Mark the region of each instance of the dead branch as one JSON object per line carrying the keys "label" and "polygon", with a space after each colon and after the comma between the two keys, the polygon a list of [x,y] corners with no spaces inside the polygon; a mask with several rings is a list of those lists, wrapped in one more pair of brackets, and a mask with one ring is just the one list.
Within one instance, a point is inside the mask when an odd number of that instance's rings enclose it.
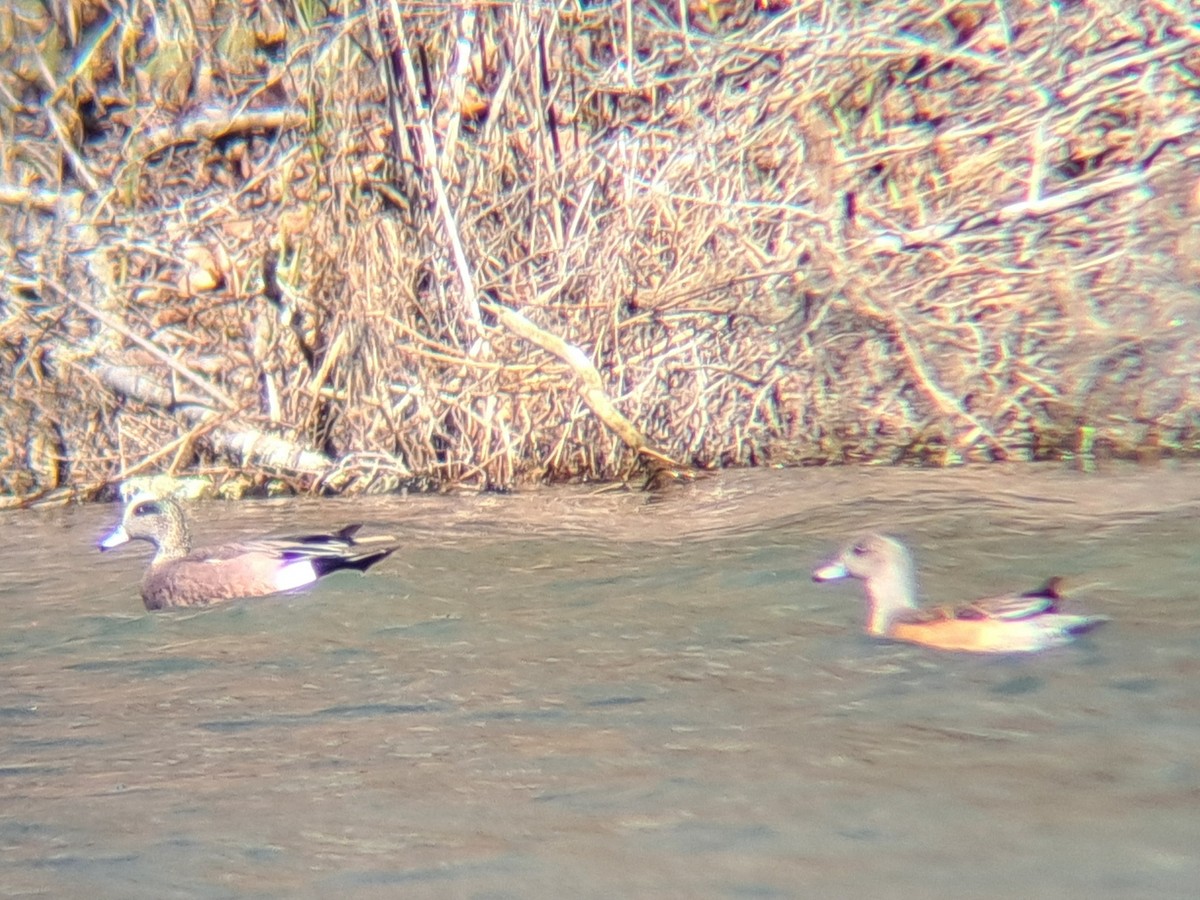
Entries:
{"label": "dead branch", "polygon": [[571,368],[581,382],[580,396],[594,414],[622,440],[625,445],[636,452],[668,465],[679,466],[668,455],[656,450],[634,425],[618,411],[605,390],[598,371],[585,353],[577,347],[540,328],[521,313],[493,303],[485,302],[483,308],[498,319],[509,330],[555,356]]}
{"label": "dead branch", "polygon": [[135,138],[130,155],[137,160],[149,158],[171,147],[205,140],[214,141],[234,135],[258,132],[284,131],[303,127],[308,120],[304,111],[293,109],[272,109],[237,111],[210,108],[196,113],[185,119],[152,130]]}

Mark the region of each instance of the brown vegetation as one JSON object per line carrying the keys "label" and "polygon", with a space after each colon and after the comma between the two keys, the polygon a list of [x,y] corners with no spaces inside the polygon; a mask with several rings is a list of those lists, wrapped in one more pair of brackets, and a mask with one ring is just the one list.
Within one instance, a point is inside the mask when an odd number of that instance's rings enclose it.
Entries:
{"label": "brown vegetation", "polygon": [[134,473],[195,472],[310,489],[371,490],[450,484],[503,487],[533,479],[625,477],[640,468],[897,460],[1024,459],[1094,451],[1195,453],[1200,372],[1200,35],[1190,3],[784,2],[350,3],[21,0],[0,12],[0,223],[0,492],[16,499],[95,493]]}

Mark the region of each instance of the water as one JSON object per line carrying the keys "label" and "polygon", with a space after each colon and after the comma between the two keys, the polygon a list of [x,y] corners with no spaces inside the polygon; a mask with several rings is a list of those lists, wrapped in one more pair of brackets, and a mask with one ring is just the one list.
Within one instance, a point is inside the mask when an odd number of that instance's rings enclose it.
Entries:
{"label": "water", "polygon": [[[101,556],[93,548],[118,515],[110,506],[4,514],[0,594],[5,612],[0,661],[0,894],[139,898],[438,897],[1193,897],[1200,880],[1200,482],[1197,468],[1117,469],[1096,476],[1027,467],[947,471],[817,470],[728,473],[651,502],[641,493],[558,488],[505,497],[431,497],[202,505],[192,510],[198,544],[234,535],[365,523],[402,536],[405,547],[364,577],[337,574],[307,593],[195,612],[145,614],[136,592],[148,548],[138,544]],[[810,567],[861,528],[887,527],[913,545],[925,594],[942,601],[1035,585],[1054,572],[1110,624],[1073,647],[1023,659],[961,656],[865,638],[859,586],[811,584]]]}

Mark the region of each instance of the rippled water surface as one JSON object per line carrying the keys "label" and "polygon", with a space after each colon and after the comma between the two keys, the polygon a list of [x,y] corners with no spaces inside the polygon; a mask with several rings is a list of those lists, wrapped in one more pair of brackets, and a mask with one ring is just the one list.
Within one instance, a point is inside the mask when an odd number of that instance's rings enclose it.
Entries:
{"label": "rippled water surface", "polygon": [[[118,512],[102,506],[0,515],[0,666],[0,894],[107,897],[1100,897],[1196,897],[1200,866],[1200,469],[1166,467],[1083,475],[1054,468],[911,470],[803,470],[723,474],[650,503],[644,493],[559,489],[504,496],[195,505],[196,542],[365,521],[371,531],[399,534],[404,548],[365,576],[337,574],[306,593],[194,612],[146,614],[136,591],[150,548],[136,544],[102,556],[93,549]],[[1031,586],[1058,572],[1086,606],[1114,620],[1076,645],[1030,658],[973,658],[865,638],[859,586],[811,584],[809,569],[848,536],[864,527],[891,529],[913,545],[927,597],[944,601]]]}

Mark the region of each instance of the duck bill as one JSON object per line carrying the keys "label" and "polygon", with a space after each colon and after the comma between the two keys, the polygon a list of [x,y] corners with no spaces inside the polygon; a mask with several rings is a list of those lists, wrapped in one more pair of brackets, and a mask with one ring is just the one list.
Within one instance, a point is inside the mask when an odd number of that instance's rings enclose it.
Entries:
{"label": "duck bill", "polygon": [[130,539],[123,526],[120,526],[104,539],[99,542],[98,546],[101,551],[108,550],[129,542]]}
{"label": "duck bill", "polygon": [[849,577],[849,573],[844,564],[836,561],[824,564],[813,570],[812,575],[813,580],[817,582],[823,582],[841,579]]}

